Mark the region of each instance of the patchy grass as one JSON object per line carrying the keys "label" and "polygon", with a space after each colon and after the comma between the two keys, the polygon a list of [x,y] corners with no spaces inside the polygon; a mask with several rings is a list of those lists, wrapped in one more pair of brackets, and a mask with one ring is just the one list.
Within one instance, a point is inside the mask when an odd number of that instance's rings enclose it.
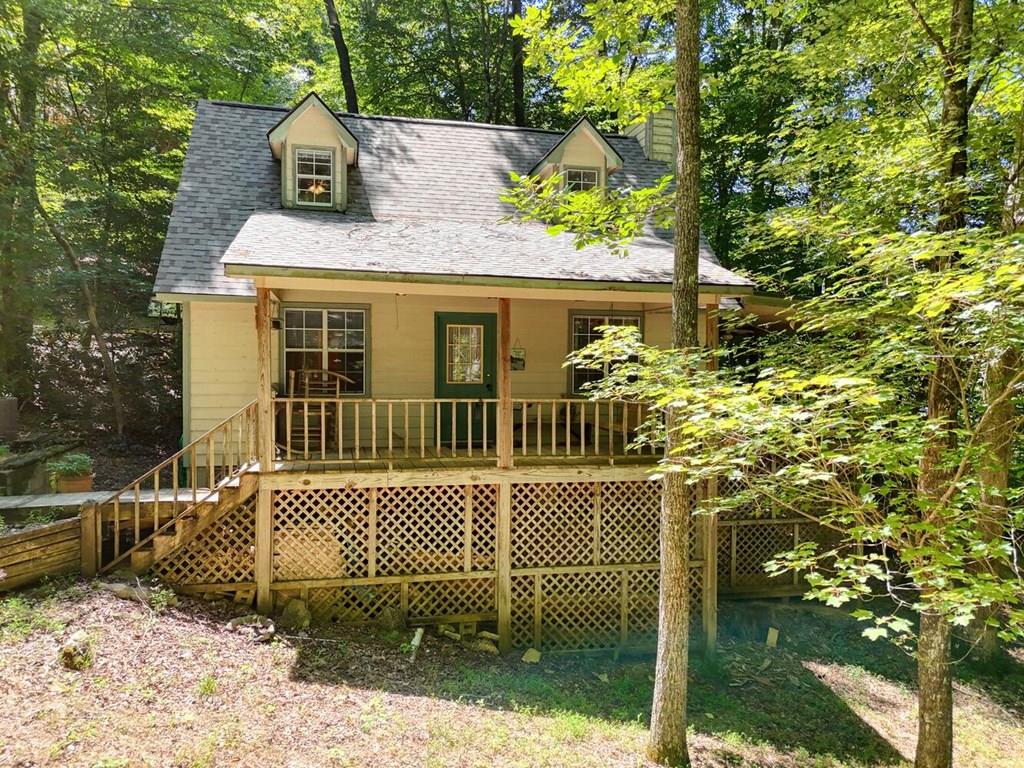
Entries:
{"label": "patchy grass", "polygon": [[[318,628],[310,633],[257,646],[225,627],[238,608],[232,604],[189,601],[157,612],[106,593],[64,584],[0,599],[0,664],[6,684],[1,687],[0,765],[192,768],[227,766],[343,767],[384,766],[509,766],[567,768],[647,765],[642,757],[654,670],[650,659],[546,655],[538,665],[476,653],[428,633],[415,665],[403,649],[411,633],[382,633],[366,628]],[[860,768],[907,765],[913,753],[915,722],[913,661],[893,647],[861,639],[859,626],[841,614],[799,605],[749,605],[722,609],[722,650],[711,663],[694,659],[689,711],[694,764],[707,767]],[[956,696],[956,746],[958,767],[1024,768],[1024,668],[1016,662],[994,675],[959,666]],[[61,640],[81,628],[97,639],[94,667],[78,674],[62,669],[55,659]],[[782,630],[780,647],[767,650],[761,636],[767,622]]]}

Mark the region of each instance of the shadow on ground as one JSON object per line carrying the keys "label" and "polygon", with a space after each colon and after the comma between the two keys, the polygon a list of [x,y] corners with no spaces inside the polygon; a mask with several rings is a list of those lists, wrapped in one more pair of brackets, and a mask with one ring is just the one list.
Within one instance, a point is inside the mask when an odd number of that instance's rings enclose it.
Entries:
{"label": "shadow on ground", "polygon": [[[842,665],[856,675],[862,670],[908,687],[914,676],[913,659],[887,643],[873,643],[861,637],[861,627],[844,613],[802,604],[752,603],[723,606],[721,651],[709,662],[694,654],[688,709],[692,728],[731,743],[767,746],[784,753],[797,753],[863,765],[894,764],[902,761],[898,751],[813,672],[814,662]],[[516,655],[505,659],[471,652],[453,642],[430,635],[414,665],[403,646],[410,633],[318,627],[311,639],[295,640],[298,650],[292,670],[293,679],[454,700],[491,708],[551,715],[570,713],[614,723],[646,723],[650,711],[654,666],[651,657],[614,660],[610,656],[546,655],[539,666],[524,665]],[[983,688],[995,701],[1020,703],[1024,689],[1024,671],[1018,663],[1011,673],[987,680],[966,666],[959,669],[972,685]],[[769,624],[782,629],[781,645],[775,650],[764,647],[764,632]]]}

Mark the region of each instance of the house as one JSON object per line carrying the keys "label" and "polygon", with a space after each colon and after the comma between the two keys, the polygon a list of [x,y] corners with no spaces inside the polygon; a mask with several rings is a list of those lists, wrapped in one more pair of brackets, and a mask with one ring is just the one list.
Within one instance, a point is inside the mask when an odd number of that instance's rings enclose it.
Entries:
{"label": "house", "polygon": [[[672,241],[652,233],[635,241],[624,258],[598,246],[576,249],[569,235],[550,236],[542,224],[503,222],[511,211],[498,199],[512,172],[561,176],[572,189],[652,185],[669,171],[651,129],[606,136],[583,118],[568,133],[448,121],[338,114],[312,93],[291,109],[209,101],[200,102],[155,284],[157,299],[181,304],[183,321],[184,449],[96,510],[89,528],[95,569],[150,568],[185,592],[226,592],[267,612],[300,597],[321,620],[368,621],[396,612],[412,623],[495,624],[503,647],[533,645],[547,649],[622,646],[649,643],[656,627],[659,487],[648,475],[657,452],[631,450],[631,435],[646,414],[638,403],[588,401],[582,388],[602,372],[563,366],[564,358],[611,324],[636,325],[650,344],[669,343]],[[692,544],[694,610],[712,634],[723,527],[702,522]],[[701,341],[717,343],[716,306],[752,292],[751,281],[722,267],[705,246],[700,261]],[[738,551],[735,527],[725,538],[725,554]]]}

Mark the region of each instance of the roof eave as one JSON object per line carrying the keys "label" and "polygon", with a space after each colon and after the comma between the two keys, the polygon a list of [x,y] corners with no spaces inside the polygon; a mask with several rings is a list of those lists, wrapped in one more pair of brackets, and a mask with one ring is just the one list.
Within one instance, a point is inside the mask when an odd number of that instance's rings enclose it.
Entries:
{"label": "roof eave", "polygon": [[[671,293],[671,282],[650,282],[547,278],[530,278],[488,275],[450,275],[425,273],[366,271],[331,269],[315,267],[287,267],[231,263],[224,261],[224,271],[226,276],[252,278],[263,277],[302,278],[449,285],[467,285],[485,287],[532,288],[563,290],[626,291],[652,293]],[[744,296],[753,293],[754,285],[727,285],[701,282],[698,289],[702,293],[729,296]]]}

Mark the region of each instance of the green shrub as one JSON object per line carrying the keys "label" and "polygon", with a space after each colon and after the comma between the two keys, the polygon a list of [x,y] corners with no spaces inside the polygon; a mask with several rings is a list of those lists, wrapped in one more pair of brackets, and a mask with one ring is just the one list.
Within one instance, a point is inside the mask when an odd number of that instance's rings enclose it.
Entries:
{"label": "green shrub", "polygon": [[92,457],[83,453],[70,453],[48,462],[46,467],[52,479],[64,477],[80,477],[92,474],[94,465]]}

